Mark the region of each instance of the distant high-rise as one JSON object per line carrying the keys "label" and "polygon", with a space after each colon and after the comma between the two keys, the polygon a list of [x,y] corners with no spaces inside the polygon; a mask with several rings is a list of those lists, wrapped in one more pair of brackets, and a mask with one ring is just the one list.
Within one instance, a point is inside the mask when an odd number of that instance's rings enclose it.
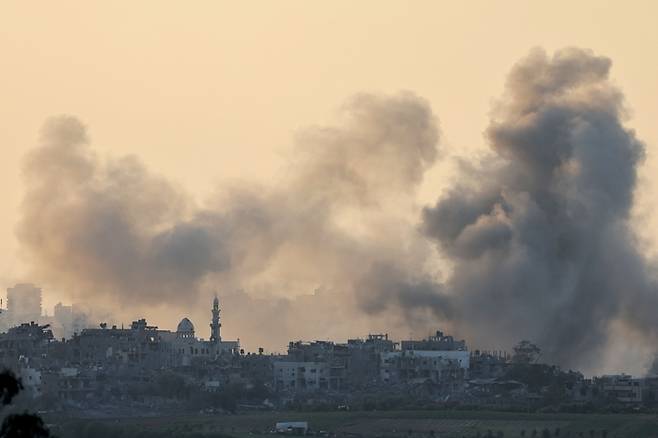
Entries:
{"label": "distant high-rise", "polygon": [[53,332],[59,337],[66,337],[68,338],[72,336],[74,332],[73,327],[73,310],[72,306],[63,305],[60,301],[60,303],[56,304],[54,308],[54,321]]}
{"label": "distant high-rise", "polygon": [[19,284],[7,289],[7,311],[9,319],[13,325],[25,322],[38,321],[42,314],[42,290],[34,285],[29,283]]}

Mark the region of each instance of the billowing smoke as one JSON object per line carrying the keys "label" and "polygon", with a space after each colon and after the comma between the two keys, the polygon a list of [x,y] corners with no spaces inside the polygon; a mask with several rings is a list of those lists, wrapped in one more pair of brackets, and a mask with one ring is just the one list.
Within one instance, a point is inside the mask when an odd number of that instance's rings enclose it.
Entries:
{"label": "billowing smoke", "polygon": [[508,348],[523,337],[541,345],[546,359],[570,366],[597,364],[610,344],[613,329],[645,341],[656,334],[657,289],[649,266],[639,252],[629,222],[638,167],[645,147],[624,124],[624,97],[608,78],[611,61],[583,50],[565,49],[550,57],[538,49],[514,67],[486,134],[492,152],[478,163],[464,165],[459,179],[433,207],[418,210],[415,192],[438,157],[438,127],[427,102],[409,93],[392,96],[357,95],[346,104],[339,125],[307,129],[298,137],[282,180],[270,186],[244,185],[224,188],[217,197],[198,204],[174,184],[149,172],[134,156],[106,162],[94,156],[82,123],[70,117],[53,118],[44,128],[41,145],[28,156],[24,170],[27,191],[17,235],[37,279],[68,289],[82,299],[106,302],[124,312],[187,312],[201,308],[193,316],[207,318],[206,300],[217,289],[225,300],[225,325],[250,345],[280,350],[290,338],[342,338],[372,330],[388,330],[403,336],[411,329],[422,335],[439,325],[481,347]]}
{"label": "billowing smoke", "polygon": [[191,202],[168,181],[149,174],[136,158],[130,157],[107,163],[100,163],[89,147],[85,129],[79,121],[70,117],[60,117],[47,122],[42,131],[42,145],[28,156],[24,170],[27,192],[23,205],[23,216],[17,235],[40,277],[64,286],[94,294],[108,294],[134,302],[146,302],[164,299],[181,302],[186,299],[185,294],[195,287],[205,273],[224,268],[228,263],[223,246],[213,242],[215,230],[198,226],[184,218]]}
{"label": "billowing smoke", "polygon": [[[357,95],[344,106],[339,126],[310,128],[299,135],[286,169],[286,178],[271,187],[242,185],[223,189],[219,195],[200,206],[174,184],[149,172],[134,156],[104,162],[93,154],[85,127],[74,117],[60,117],[49,120],[43,130],[40,146],[27,157],[24,172],[27,190],[17,234],[36,278],[75,293],[76,299],[116,306],[125,318],[169,308],[169,326],[177,322],[171,311],[183,313],[200,309],[198,321],[207,319],[209,296],[216,289],[225,299],[225,326],[251,344],[282,349],[290,337],[343,337],[370,328],[359,309],[377,306],[377,294],[405,303],[416,294],[425,302],[436,300],[418,267],[431,250],[431,245],[416,232],[411,221],[416,189],[437,157],[438,127],[427,102],[408,92],[393,96]],[[398,322],[406,328],[418,323],[416,319]],[[428,310],[418,308],[420,319]]]}
{"label": "billowing smoke", "polygon": [[423,210],[423,230],[455,264],[448,284],[461,332],[485,345],[510,345],[521,337],[534,340],[544,349],[546,358],[565,365],[599,367],[613,321],[652,335],[658,324],[650,315],[658,304],[656,291],[629,227],[629,218],[636,181],[636,169],[644,154],[644,145],[622,124],[625,117],[622,94],[608,80],[610,60],[583,50],[567,49],[556,52],[552,57],[537,49],[516,65],[508,78],[505,95],[496,108],[486,135],[493,152],[477,166],[465,172],[460,181],[434,207]]}

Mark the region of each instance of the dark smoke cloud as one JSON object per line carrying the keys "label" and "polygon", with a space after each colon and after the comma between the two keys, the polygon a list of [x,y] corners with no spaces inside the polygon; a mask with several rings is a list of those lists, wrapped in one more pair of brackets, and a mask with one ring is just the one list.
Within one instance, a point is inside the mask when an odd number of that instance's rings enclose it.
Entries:
{"label": "dark smoke cloud", "polygon": [[[27,190],[17,234],[36,279],[67,288],[89,302],[106,302],[133,316],[160,309],[172,323],[189,311],[197,319],[208,317],[204,302],[216,288],[225,300],[225,326],[249,345],[281,350],[289,338],[341,338],[371,330],[384,330],[404,336],[411,329],[421,336],[439,325],[480,347],[509,348],[521,338],[529,338],[543,347],[545,359],[569,366],[597,367],[613,343],[612,332],[622,327],[636,343],[655,339],[657,298],[654,270],[641,255],[628,221],[644,146],[624,124],[623,96],[608,78],[611,61],[580,49],[565,49],[551,56],[537,49],[514,67],[486,134],[492,152],[479,163],[463,163],[459,181],[434,206],[422,210],[421,234],[417,227],[416,191],[426,172],[437,160],[439,131],[428,103],[409,93],[392,96],[357,95],[346,104],[337,126],[309,128],[299,135],[281,181],[272,186],[243,185],[225,188],[201,206],[172,182],[151,173],[134,156],[106,162],[94,156],[83,124],[69,116],[52,119],[44,128],[41,145],[28,156],[24,171]],[[450,268],[435,269],[442,262]]]}
{"label": "dark smoke cloud", "polygon": [[610,323],[621,320],[632,329],[654,332],[657,324],[646,315],[638,316],[658,304],[656,290],[628,224],[636,181],[636,170],[644,154],[644,147],[631,130],[623,127],[624,111],[622,95],[608,80],[611,61],[585,50],[567,49],[556,52],[552,57],[537,49],[516,65],[508,78],[505,95],[495,111],[486,136],[491,145],[492,156],[464,178],[469,184],[457,184],[434,207],[424,209],[423,230],[454,263],[455,267],[448,284],[461,331],[483,344],[508,346],[522,337],[533,339],[543,347],[547,358],[562,364],[591,367],[601,355],[609,340]]}
{"label": "dark smoke cloud", "polygon": [[[27,190],[17,234],[36,278],[74,292],[77,299],[118,305],[128,315],[166,305],[175,311],[191,311],[216,288],[226,299],[228,324],[234,324],[232,331],[270,348],[283,348],[288,337],[314,333],[323,338],[343,325],[342,337],[350,333],[344,319],[364,317],[359,308],[371,305],[374,294],[383,294],[395,300],[408,302],[417,294],[426,304],[434,294],[417,268],[431,246],[415,232],[404,214],[392,214],[393,206],[411,206],[424,173],[437,159],[438,127],[427,102],[408,92],[393,96],[357,95],[344,106],[340,126],[308,128],[299,136],[286,170],[287,177],[276,186],[262,187],[246,185],[226,188],[200,208],[175,184],[149,172],[134,156],[106,162],[95,157],[84,126],[74,117],[60,117],[50,120],[43,129],[41,145],[28,155],[24,170]],[[354,324],[365,331],[368,325],[362,322]],[[201,314],[206,319],[206,306]]]}

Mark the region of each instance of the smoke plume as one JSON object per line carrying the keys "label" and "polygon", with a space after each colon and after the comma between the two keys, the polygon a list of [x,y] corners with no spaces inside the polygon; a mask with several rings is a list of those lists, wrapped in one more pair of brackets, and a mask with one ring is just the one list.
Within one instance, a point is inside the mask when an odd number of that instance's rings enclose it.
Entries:
{"label": "smoke plume", "polygon": [[[17,236],[37,278],[73,292],[78,300],[106,303],[131,317],[148,309],[150,315],[161,306],[186,312],[201,308],[203,320],[207,319],[209,296],[216,289],[225,300],[225,326],[255,344],[281,349],[291,337],[346,337],[352,329],[368,330],[362,309],[376,306],[378,293],[403,303],[416,294],[426,302],[434,299],[424,274],[416,268],[432,247],[414,229],[409,219],[418,186],[437,156],[438,127],[427,102],[409,92],[393,96],[357,95],[345,104],[339,126],[307,128],[298,138],[286,168],[286,178],[272,186],[242,185],[225,188],[201,207],[175,184],[149,172],[134,156],[104,162],[94,155],[85,127],[77,119],[65,116],[49,120],[42,131],[41,144],[27,156],[24,172],[27,189]],[[359,322],[345,325],[347,317]],[[415,323],[400,322],[405,328]]]}
{"label": "smoke plume", "polygon": [[405,336],[410,329],[422,334],[439,325],[481,347],[509,348],[522,337],[541,345],[545,359],[569,366],[588,366],[601,360],[611,344],[612,330],[625,330],[636,339],[650,340],[657,333],[654,312],[658,303],[653,269],[639,252],[629,221],[638,170],[645,146],[626,128],[623,95],[609,80],[610,60],[585,50],[564,49],[551,56],[537,49],[511,69],[504,96],[495,107],[485,136],[492,150],[481,162],[465,164],[458,181],[431,208],[417,209],[416,191],[439,156],[437,123],[427,102],[409,92],[391,96],[359,95],[348,101],[336,126],[309,128],[298,136],[282,180],[269,186],[247,185],[224,187],[217,196],[200,204],[170,181],[149,172],[135,156],[103,161],[93,154],[85,127],[72,117],[56,117],[44,126],[41,143],[27,158],[24,171],[27,190],[17,234],[36,278],[69,290],[83,300],[106,303],[124,313],[162,310],[171,321],[173,309],[207,319],[206,299],[217,289],[225,302],[225,326],[251,345],[280,350],[292,338],[341,338],[371,330],[385,330]]}
{"label": "smoke plume", "polygon": [[621,321],[628,329],[654,333],[658,324],[646,314],[658,304],[655,284],[636,245],[629,223],[638,166],[644,155],[644,146],[624,124],[623,95],[609,81],[610,60],[585,50],[564,49],[551,56],[537,49],[516,65],[508,77],[505,95],[496,108],[486,134],[492,153],[475,168],[466,173],[436,205],[423,211],[423,230],[455,264],[448,284],[461,330],[483,344],[509,346],[521,336],[534,340],[544,349],[545,358],[570,366],[597,366],[609,341],[611,323]]}

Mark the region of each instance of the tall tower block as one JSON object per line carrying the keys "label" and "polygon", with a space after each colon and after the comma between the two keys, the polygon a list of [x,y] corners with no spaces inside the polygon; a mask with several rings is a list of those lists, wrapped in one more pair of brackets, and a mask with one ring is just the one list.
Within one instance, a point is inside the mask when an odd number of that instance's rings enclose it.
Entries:
{"label": "tall tower block", "polygon": [[210,324],[211,332],[210,341],[216,343],[221,342],[220,327],[221,329],[220,317],[219,300],[216,295],[213,301],[212,316],[212,323]]}
{"label": "tall tower block", "polygon": [[38,322],[42,312],[42,290],[32,284],[27,283],[16,285],[7,289],[7,312],[13,326],[23,323],[28,323],[32,321]]}

